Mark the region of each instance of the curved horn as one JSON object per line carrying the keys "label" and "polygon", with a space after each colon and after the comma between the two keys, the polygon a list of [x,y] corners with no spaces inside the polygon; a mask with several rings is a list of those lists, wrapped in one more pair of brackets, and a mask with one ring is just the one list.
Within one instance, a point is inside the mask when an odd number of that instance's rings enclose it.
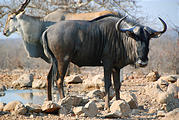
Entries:
{"label": "curved horn", "polygon": [[18,14],[25,9],[28,4],[29,4],[30,0],[25,0],[24,2],[20,7],[15,13],[16,13],[16,16]]}
{"label": "curved horn", "polygon": [[[120,19],[116,24],[116,26],[115,26],[117,31],[121,31],[121,29],[119,30],[119,27],[121,23],[123,20],[126,19],[127,16],[126,16]],[[122,30],[123,31],[123,30]]]}
{"label": "curved horn", "polygon": [[153,37],[158,37],[165,32],[166,32],[167,28],[167,24],[159,17],[158,16],[159,19],[162,23],[164,27],[162,31],[156,31],[154,30],[151,34],[150,36]]}

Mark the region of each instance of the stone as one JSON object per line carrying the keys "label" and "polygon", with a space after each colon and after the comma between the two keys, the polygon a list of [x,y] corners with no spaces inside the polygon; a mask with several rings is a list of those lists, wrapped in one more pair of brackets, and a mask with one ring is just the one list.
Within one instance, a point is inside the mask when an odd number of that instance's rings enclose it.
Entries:
{"label": "stone", "polygon": [[0,92],[0,97],[3,96],[5,96],[5,92]]}
{"label": "stone", "polygon": [[94,101],[89,101],[84,107],[84,114],[85,112],[84,116],[89,117],[94,117],[98,114],[98,110],[96,105]]}
{"label": "stone", "polygon": [[78,106],[80,107],[74,107],[73,110],[74,114],[79,116],[84,113],[84,107],[82,106]]}
{"label": "stone", "polygon": [[61,106],[60,105],[59,114],[67,115],[69,111],[65,108],[65,107]]}
{"label": "stone", "polygon": [[64,98],[59,100],[58,104],[61,106],[63,106],[69,111],[72,107],[72,106],[76,107],[76,106],[80,105],[81,101],[82,103],[83,98],[82,97],[74,96],[67,96]]}
{"label": "stone", "polygon": [[96,107],[97,105],[98,110],[104,110],[104,108],[105,102],[96,102]]}
{"label": "stone", "polygon": [[165,111],[161,110],[157,111],[157,117],[165,117],[165,113],[166,115]]}
{"label": "stone", "polygon": [[110,107],[110,111],[113,113],[117,111],[118,111],[123,115],[121,116],[128,117],[129,117],[131,113],[131,110],[129,104],[123,100],[117,100],[115,101],[114,101]]}
{"label": "stone", "polygon": [[158,94],[158,95],[157,99],[158,103],[164,104],[165,102],[166,104],[169,96],[170,95],[166,92],[161,92],[161,94]]}
{"label": "stone", "polygon": [[169,84],[167,81],[160,78],[157,80],[157,83],[160,85],[168,86]]}
{"label": "stone", "polygon": [[21,104],[23,104],[19,101],[12,101],[10,102],[4,106],[3,111],[6,111],[11,112],[15,110],[16,105]]}
{"label": "stone", "polygon": [[4,85],[0,85],[0,92],[2,92],[6,90],[6,87]]}
{"label": "stone", "polygon": [[83,81],[79,75],[72,75],[70,76],[69,76],[65,78],[65,82],[68,84],[76,84],[84,82]]}
{"label": "stone", "polygon": [[179,87],[178,87],[174,84],[170,83],[167,89],[167,91],[168,93],[173,95],[175,97],[173,98],[178,98]]}
{"label": "stone", "polygon": [[28,112],[27,111],[26,107],[22,104],[17,104],[15,107],[14,112],[17,114],[24,115]]}
{"label": "stone", "polygon": [[32,83],[32,88],[37,89],[41,89],[46,87],[46,82],[43,80],[39,79],[35,79]]}
{"label": "stone", "polygon": [[38,113],[42,112],[41,105],[37,104],[29,103],[25,105],[28,111],[28,112],[33,113]]}
{"label": "stone", "polygon": [[173,76],[174,75],[171,75],[167,76],[161,76],[163,77],[159,78],[167,81],[173,83],[177,81],[177,77]]}
{"label": "stone", "polygon": [[84,88],[87,89],[91,88],[98,89],[102,87],[104,87],[104,82],[103,75],[99,74],[100,75],[96,75],[91,78],[87,78],[87,79],[83,81]]}
{"label": "stone", "polygon": [[179,116],[179,108],[177,108],[167,113],[166,114],[164,118],[160,120],[178,120]]}
{"label": "stone", "polygon": [[3,109],[5,105],[5,103],[1,102],[0,103],[0,111],[3,111]]}
{"label": "stone", "polygon": [[138,108],[138,104],[136,95],[134,93],[128,92],[120,92],[121,99],[125,100],[129,105],[131,109],[137,109]]}
{"label": "stone", "polygon": [[32,82],[34,78],[34,75],[32,74],[24,74],[17,79],[17,80],[12,82],[12,87],[17,88],[18,88],[21,87],[19,88],[26,87],[32,87]]}
{"label": "stone", "polygon": [[102,92],[99,90],[93,90],[91,91],[86,95],[91,98],[92,98],[96,97],[100,99],[103,99],[104,97],[104,92]]}
{"label": "stone", "polygon": [[158,84],[159,83],[153,82],[149,84],[144,87],[145,93],[146,94],[152,97],[153,99],[157,99],[158,95],[159,94],[163,92],[163,91]]}
{"label": "stone", "polygon": [[152,72],[150,72],[146,77],[147,80],[153,82],[157,81],[158,80],[160,76],[158,72],[156,71]]}
{"label": "stone", "polygon": [[60,108],[60,106],[58,104],[51,101],[45,101],[42,106],[41,108],[43,112],[50,113],[57,113]]}

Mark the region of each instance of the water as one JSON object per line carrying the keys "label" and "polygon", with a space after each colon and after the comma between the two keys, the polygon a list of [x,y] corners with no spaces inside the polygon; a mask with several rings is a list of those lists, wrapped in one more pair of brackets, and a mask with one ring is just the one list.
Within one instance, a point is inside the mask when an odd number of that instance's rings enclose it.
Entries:
{"label": "water", "polygon": [[[33,89],[19,90],[8,89],[7,91],[4,91],[5,95],[4,96],[0,96],[0,102],[6,103],[16,100],[20,101],[24,104],[28,103],[39,104],[43,104],[44,100],[48,97],[47,96],[46,90]],[[53,96],[53,100],[57,101],[58,97],[58,96],[54,97]]]}

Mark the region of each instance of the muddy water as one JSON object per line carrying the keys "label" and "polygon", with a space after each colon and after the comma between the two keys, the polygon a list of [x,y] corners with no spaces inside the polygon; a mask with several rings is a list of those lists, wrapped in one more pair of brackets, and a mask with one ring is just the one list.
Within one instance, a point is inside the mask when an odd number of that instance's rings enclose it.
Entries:
{"label": "muddy water", "polygon": [[[20,101],[24,104],[28,103],[39,104],[43,104],[44,100],[45,100],[47,95],[46,90],[33,89],[19,90],[8,89],[8,90],[4,92],[5,94],[4,96],[0,96],[0,102],[6,103],[16,100]],[[53,100],[56,102],[58,101],[59,97],[60,96],[53,96]],[[54,95],[56,95],[55,93]]]}

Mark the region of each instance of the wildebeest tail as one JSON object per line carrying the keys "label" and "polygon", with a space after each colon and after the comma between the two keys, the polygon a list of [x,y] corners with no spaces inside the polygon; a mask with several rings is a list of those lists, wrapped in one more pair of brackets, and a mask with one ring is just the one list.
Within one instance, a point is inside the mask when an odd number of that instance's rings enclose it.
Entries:
{"label": "wildebeest tail", "polygon": [[52,69],[50,70],[53,70],[48,73],[52,75],[50,75],[52,78],[52,82],[53,84],[55,80],[56,81],[59,77],[58,68],[58,63],[54,55],[50,49],[48,45],[47,31],[45,31],[42,35],[42,40],[43,44],[44,52],[46,55],[46,57],[47,55],[49,59],[50,57],[52,65]]}

